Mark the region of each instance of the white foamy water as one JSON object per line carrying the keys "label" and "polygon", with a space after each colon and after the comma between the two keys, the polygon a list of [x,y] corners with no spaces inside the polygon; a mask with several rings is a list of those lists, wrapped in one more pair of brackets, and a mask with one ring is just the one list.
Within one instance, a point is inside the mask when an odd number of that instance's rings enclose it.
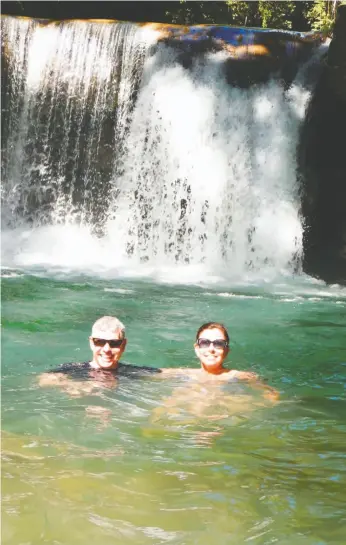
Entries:
{"label": "white foamy water", "polygon": [[196,63],[192,71],[188,71],[176,63],[168,51],[150,58],[145,65],[142,89],[139,95],[128,138],[128,152],[125,161],[124,174],[117,182],[118,197],[113,202],[114,213],[107,225],[109,230],[120,233],[124,245],[138,261],[145,260],[157,265],[172,264],[176,262],[206,263],[215,271],[226,269],[238,276],[248,270],[281,271],[291,267],[299,267],[302,244],[302,228],[300,218],[295,156],[299,124],[301,120],[280,86],[274,81],[255,89],[241,90],[228,86],[223,75],[222,55],[211,55],[205,64]]}
{"label": "white foamy water", "polygon": [[183,68],[172,50],[161,45],[154,52],[151,47],[157,39],[157,33],[131,24],[70,22],[41,26],[34,22],[8,18],[4,23],[8,62],[16,69],[10,101],[14,113],[9,118],[5,168],[3,260],[13,267],[56,267],[113,275],[149,276],[175,282],[219,282],[226,278],[251,282],[253,278],[265,280],[301,271],[303,229],[300,214],[299,188],[296,177],[296,151],[299,129],[311,91],[304,83],[304,66],[287,92],[277,80],[245,90],[227,85],[224,72],[225,53],[209,54],[193,63],[190,69]]}
{"label": "white foamy water", "polygon": [[[93,201],[104,201],[103,192],[109,193],[108,183],[113,166],[113,149],[120,145],[130,121],[133,97],[144,60],[151,43],[156,41],[157,33],[130,23],[103,23],[80,21],[69,21],[57,24],[40,25],[35,20],[8,18],[3,21],[3,33],[11,75],[10,81],[11,91],[7,98],[9,111],[7,143],[5,156],[6,190],[3,220],[13,226],[29,220],[36,225],[66,223],[94,223]],[[108,207],[106,200],[106,207],[100,203],[98,211]]]}
{"label": "white foamy water", "polygon": [[134,290],[125,289],[119,288],[104,288],[104,291],[107,292],[122,294],[130,294],[134,293]]}
{"label": "white foamy water", "polygon": [[[99,239],[86,227],[58,225],[27,230],[20,228],[2,233],[2,277],[15,279],[28,273],[41,276],[59,278],[69,278],[79,274],[106,279],[130,278],[135,279],[149,279],[155,282],[174,285],[195,285],[205,289],[204,296],[222,299],[247,300],[275,299],[278,303],[300,304],[304,301],[313,304],[323,301],[333,302],[338,305],[346,306],[346,288],[336,284],[328,286],[323,281],[315,279],[303,274],[296,276],[288,274],[279,275],[273,271],[267,274],[253,272],[238,276],[230,274],[217,274],[205,264],[191,265],[155,266],[145,263],[135,265],[116,251],[117,245],[115,240],[111,241],[106,237]],[[133,290],[118,288],[106,288],[106,291],[133,296]],[[215,292],[208,291],[212,288],[216,288]]]}
{"label": "white foamy water", "polygon": [[254,295],[250,295],[238,294],[234,293],[222,292],[223,293],[218,293],[217,296],[227,298],[247,299],[262,299],[263,297],[264,296]]}

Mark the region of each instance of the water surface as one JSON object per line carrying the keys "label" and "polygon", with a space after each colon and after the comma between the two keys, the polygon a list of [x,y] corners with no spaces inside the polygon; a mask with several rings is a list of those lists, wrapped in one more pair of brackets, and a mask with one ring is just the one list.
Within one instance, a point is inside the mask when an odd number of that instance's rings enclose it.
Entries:
{"label": "water surface", "polygon": [[[41,270],[3,269],[2,288],[3,335],[2,344],[2,529],[3,543],[10,545],[48,543],[67,545],[97,541],[103,544],[178,544],[243,543],[304,545],[343,544],[346,527],[346,425],[345,289],[306,279],[283,280],[269,284],[200,284],[180,285],[137,278],[107,278]],[[54,388],[38,388],[37,375],[66,361],[85,361],[89,359],[88,335],[93,321],[104,314],[117,315],[127,326],[128,346],[123,361],[159,367],[197,366],[192,347],[195,331],[205,320],[223,321],[230,330],[232,351],[229,366],[256,371],[281,392],[281,401],[273,407],[260,394],[238,385],[202,387],[182,379],[122,378],[112,384],[102,385],[91,394],[77,397]]]}

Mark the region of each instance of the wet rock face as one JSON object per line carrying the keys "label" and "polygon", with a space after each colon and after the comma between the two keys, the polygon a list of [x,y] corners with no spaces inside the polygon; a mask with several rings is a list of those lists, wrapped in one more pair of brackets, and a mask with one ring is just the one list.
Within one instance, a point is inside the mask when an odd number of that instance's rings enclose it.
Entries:
{"label": "wet rock face", "polygon": [[346,283],[346,5],[339,8],[333,39],[330,46],[324,71],[315,91],[314,97],[310,105],[302,135],[300,147],[300,169],[303,179],[303,192],[302,211],[305,219],[304,260],[304,270],[309,274],[320,277],[328,282],[337,282]]}
{"label": "wet rock face", "polygon": [[230,85],[242,88],[247,88],[252,85],[266,82],[273,76],[282,79],[287,87],[291,84],[302,61],[309,57],[313,48],[318,47],[324,38],[317,33],[304,33],[280,30],[245,28],[217,25],[200,25],[187,27],[176,25],[160,25],[161,37],[159,41],[181,52],[181,63],[186,67],[190,66],[193,59],[210,51],[214,52],[221,51],[225,52],[225,59],[224,63],[227,80]]}

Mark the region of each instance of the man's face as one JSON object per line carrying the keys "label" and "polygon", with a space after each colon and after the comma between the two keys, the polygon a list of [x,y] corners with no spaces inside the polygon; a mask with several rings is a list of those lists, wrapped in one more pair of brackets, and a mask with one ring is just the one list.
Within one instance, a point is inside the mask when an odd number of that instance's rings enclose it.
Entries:
{"label": "man's face", "polygon": [[122,339],[122,334],[120,330],[112,331],[113,330],[105,331],[96,331],[93,331],[92,337],[89,337],[90,343],[90,347],[93,353],[93,359],[92,363],[96,366],[103,369],[112,369],[116,368],[126,346],[126,339]]}

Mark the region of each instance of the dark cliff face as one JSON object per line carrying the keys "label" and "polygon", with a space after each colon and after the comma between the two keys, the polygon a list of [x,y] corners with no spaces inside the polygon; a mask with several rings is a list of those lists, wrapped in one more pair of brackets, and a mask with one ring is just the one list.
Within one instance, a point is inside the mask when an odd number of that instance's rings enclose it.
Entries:
{"label": "dark cliff face", "polygon": [[346,6],[340,6],[332,41],[329,48],[326,64],[310,105],[302,135],[300,147],[300,169],[303,179],[303,191],[302,210],[305,221],[304,254],[304,269],[307,273],[330,282],[346,283]]}

